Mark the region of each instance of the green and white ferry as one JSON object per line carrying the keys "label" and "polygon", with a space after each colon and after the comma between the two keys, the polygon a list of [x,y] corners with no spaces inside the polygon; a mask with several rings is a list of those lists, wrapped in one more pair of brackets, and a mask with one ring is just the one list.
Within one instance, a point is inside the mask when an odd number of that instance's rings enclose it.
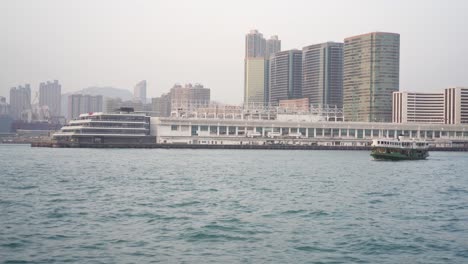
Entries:
{"label": "green and white ferry", "polygon": [[426,159],[429,155],[428,151],[429,149],[429,143],[424,141],[408,140],[403,140],[401,136],[397,139],[377,139],[373,140],[371,156],[377,160],[419,160]]}

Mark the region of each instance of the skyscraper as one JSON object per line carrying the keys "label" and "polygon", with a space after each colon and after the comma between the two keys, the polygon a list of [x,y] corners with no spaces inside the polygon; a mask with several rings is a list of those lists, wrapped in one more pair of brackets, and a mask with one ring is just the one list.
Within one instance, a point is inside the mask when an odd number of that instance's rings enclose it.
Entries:
{"label": "skyscraper", "polygon": [[134,90],[134,98],[144,104],[146,103],[146,94],[147,84],[146,80],[143,80],[135,85]]}
{"label": "skyscraper", "polygon": [[31,111],[32,107],[31,106],[31,89],[29,84],[27,84],[23,87],[24,86],[19,86],[18,88],[14,87],[10,89],[10,112],[12,117],[17,120],[21,120],[23,115],[26,111]]}
{"label": "skyscraper", "polygon": [[302,82],[302,51],[298,50],[290,50],[276,53],[270,57],[269,70],[269,103],[277,103],[281,100],[290,99],[301,98],[302,94],[301,90]]}
{"label": "skyscraper", "polygon": [[343,102],[343,43],[329,42],[312,45],[303,48],[302,69],[302,96],[309,98],[310,103],[314,105],[328,105],[332,107],[337,106],[338,108],[342,108]]}
{"label": "skyscraper", "polygon": [[273,36],[267,41],[264,39],[262,34],[257,30],[252,30],[245,36],[245,58],[244,65],[245,69],[244,76],[244,103],[266,103],[269,97],[268,92],[269,91],[268,84],[268,61],[271,55],[281,50],[281,42],[277,36]]}
{"label": "skyscraper", "polygon": [[270,37],[266,42],[265,59],[266,57],[265,64],[265,83],[264,96],[264,100],[265,104],[269,104],[269,81],[268,83],[269,77],[269,69],[270,57],[276,53],[281,51],[281,40],[278,39],[278,36],[275,35]]}
{"label": "skyscraper", "polygon": [[373,32],[365,34],[351,37],[345,39],[344,48],[344,68],[343,91],[343,102],[344,118],[348,121],[375,122],[392,122],[392,93],[399,90],[399,69],[400,47],[400,35],[393,33]]}
{"label": "skyscraper", "polygon": [[49,110],[50,116],[55,117],[61,116],[61,86],[56,79],[54,82],[47,81],[47,83],[40,83],[39,90],[39,106],[44,107],[42,106],[47,106]]}

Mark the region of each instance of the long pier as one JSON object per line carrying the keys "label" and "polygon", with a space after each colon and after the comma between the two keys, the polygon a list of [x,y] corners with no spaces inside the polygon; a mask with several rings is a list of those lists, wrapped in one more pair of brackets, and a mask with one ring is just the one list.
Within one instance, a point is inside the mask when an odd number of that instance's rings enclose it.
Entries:
{"label": "long pier", "polygon": [[[359,150],[368,151],[372,148],[369,146],[336,146],[314,145],[297,145],[275,144],[258,145],[250,144],[236,144],[238,145],[230,144],[194,144],[162,143],[140,144],[100,144],[78,143],[66,143],[44,142],[34,142],[30,144],[33,147],[66,148],[129,148],[152,149],[229,149],[266,150]],[[429,151],[455,151],[468,152],[468,147],[431,147]]]}

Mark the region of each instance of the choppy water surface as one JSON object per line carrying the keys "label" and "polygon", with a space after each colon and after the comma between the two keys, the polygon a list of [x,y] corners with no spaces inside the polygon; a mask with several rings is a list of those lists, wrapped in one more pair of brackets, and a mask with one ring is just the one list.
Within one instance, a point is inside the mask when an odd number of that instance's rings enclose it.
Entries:
{"label": "choppy water surface", "polygon": [[11,263],[61,263],[65,262],[84,263],[267,263],[468,263],[468,153],[433,152],[427,161],[383,162],[372,161],[368,152],[228,150],[148,150],[54,149],[0,145],[0,262]]}

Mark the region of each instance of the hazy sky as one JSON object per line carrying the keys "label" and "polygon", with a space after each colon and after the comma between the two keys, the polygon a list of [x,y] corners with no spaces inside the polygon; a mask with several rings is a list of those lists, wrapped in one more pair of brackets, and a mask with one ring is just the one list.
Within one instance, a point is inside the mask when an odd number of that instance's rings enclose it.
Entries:
{"label": "hazy sky", "polygon": [[212,90],[212,99],[230,103],[241,103],[243,96],[243,74],[244,38],[250,29],[259,29],[265,36],[278,35],[282,42],[282,49],[286,50],[327,41],[342,41],[346,37],[373,31],[397,32],[401,35],[400,90],[421,91],[436,91],[449,86],[468,86],[468,1],[413,1],[341,0],[329,1],[256,1],[252,0],[220,1],[195,0],[191,1],[95,0],[29,0],[0,0],[0,95],[7,96],[9,88],[29,82],[35,90],[41,81],[57,79],[62,83],[62,92],[69,92],[92,86],[110,86],[130,89],[142,79],[148,80],[148,96],[154,97],[168,91],[174,83],[200,82]]}

